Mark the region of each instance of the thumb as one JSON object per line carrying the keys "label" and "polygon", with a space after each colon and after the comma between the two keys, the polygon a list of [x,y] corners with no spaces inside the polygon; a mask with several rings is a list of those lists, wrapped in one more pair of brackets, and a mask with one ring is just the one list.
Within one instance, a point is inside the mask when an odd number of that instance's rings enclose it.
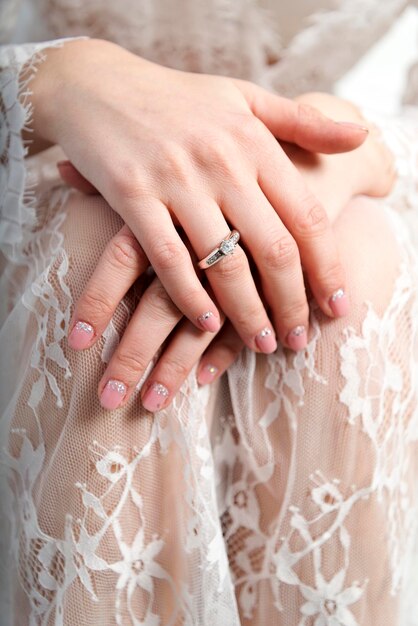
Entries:
{"label": "thumb", "polygon": [[337,122],[327,117],[314,107],[308,104],[291,100],[268,91],[251,82],[238,79],[234,79],[235,84],[244,96],[254,115],[260,119],[275,137],[279,140],[295,144],[308,151],[329,154],[350,151],[360,146],[368,136],[368,127],[350,122]]}

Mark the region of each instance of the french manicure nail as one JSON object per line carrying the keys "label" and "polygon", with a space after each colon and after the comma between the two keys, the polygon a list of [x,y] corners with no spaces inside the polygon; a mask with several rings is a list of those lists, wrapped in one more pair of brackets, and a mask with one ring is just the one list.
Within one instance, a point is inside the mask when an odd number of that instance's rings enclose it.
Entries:
{"label": "french manicure nail", "polygon": [[142,401],[144,408],[151,412],[155,412],[159,410],[165,402],[169,395],[169,391],[163,384],[159,383],[153,383],[149,388],[145,394]]}
{"label": "french manicure nail", "polygon": [[352,122],[338,121],[337,124],[344,127],[351,128],[355,130],[359,130],[363,132],[369,132],[369,128],[363,125],[357,124]]}
{"label": "french manicure nail", "polygon": [[299,351],[305,348],[307,344],[307,335],[305,326],[299,325],[294,328],[287,336],[287,344],[292,350]]}
{"label": "french manicure nail", "polygon": [[197,319],[200,324],[204,330],[211,332],[217,332],[219,329],[219,318],[215,317],[212,311],[208,311],[199,316]]}
{"label": "french manicure nail", "polygon": [[198,383],[201,385],[209,384],[213,381],[219,370],[216,366],[209,364],[200,370],[198,377]]}
{"label": "french manicure nail", "polygon": [[120,381],[114,380],[109,380],[105,386],[101,394],[100,398],[100,402],[102,407],[108,410],[113,410],[119,407],[126,395],[127,389],[126,385]]}
{"label": "french manicure nail", "polygon": [[78,350],[85,349],[90,343],[92,339],[94,334],[94,330],[92,326],[85,322],[81,321],[77,321],[68,337],[68,345],[72,348]]}
{"label": "french manicure nail", "polygon": [[347,315],[349,311],[349,302],[348,298],[343,289],[339,289],[330,297],[329,304],[331,309],[335,317],[343,317]]}
{"label": "french manicure nail", "polygon": [[277,348],[277,342],[273,332],[270,328],[266,327],[256,336],[255,340],[256,344],[260,351],[267,354],[273,353]]}

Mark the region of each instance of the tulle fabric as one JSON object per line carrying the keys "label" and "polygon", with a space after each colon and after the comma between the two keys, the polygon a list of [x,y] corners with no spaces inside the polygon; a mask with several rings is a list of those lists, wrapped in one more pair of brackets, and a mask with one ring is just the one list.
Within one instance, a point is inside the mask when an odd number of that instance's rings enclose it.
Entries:
{"label": "tulle fabric", "polygon": [[0,559],[2,622],[7,626],[167,625],[232,626],[417,626],[416,595],[418,588],[418,379],[417,154],[418,122],[415,110],[397,120],[373,118],[396,157],[399,181],[390,197],[379,202],[363,198],[353,201],[335,225],[349,274],[352,311],[347,320],[329,321],[311,302],[311,335],[307,350],[296,355],[282,348],[269,357],[245,351],[217,384],[199,389],[193,371],[169,408],[153,416],[141,407],[138,388],[126,407],[108,414],[100,408],[96,387],[140,296],[140,285],[133,288],[120,304],[102,339],[89,352],[70,352],[65,341],[72,309],[105,245],[123,223],[100,197],[87,197],[62,187],[56,172],[56,148],[23,162],[25,148],[19,135],[31,112],[18,101],[23,65],[31,71],[37,61],[29,47],[9,47],[2,77],[2,175],[10,195],[2,197],[2,215],[11,216],[2,235],[0,349],[2,363],[0,427],[1,516]]}

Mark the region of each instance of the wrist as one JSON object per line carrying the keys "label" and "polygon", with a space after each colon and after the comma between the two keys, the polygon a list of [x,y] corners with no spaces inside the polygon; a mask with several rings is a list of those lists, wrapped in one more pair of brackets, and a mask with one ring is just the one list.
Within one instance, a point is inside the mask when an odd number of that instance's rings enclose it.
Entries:
{"label": "wrist", "polygon": [[91,39],[77,39],[67,41],[61,46],[44,49],[44,60],[40,63],[34,76],[29,85],[30,93],[30,99],[33,109],[31,128],[37,141],[53,144],[59,143],[60,131],[66,115],[66,109],[72,103],[77,83],[77,78],[82,71],[86,56],[105,46],[114,45],[101,40]]}

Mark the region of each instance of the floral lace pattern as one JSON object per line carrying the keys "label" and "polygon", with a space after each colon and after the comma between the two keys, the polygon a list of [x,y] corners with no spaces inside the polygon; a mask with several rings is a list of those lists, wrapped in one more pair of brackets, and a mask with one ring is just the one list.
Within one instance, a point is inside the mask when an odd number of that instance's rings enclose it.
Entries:
{"label": "floral lace pattern", "polygon": [[[134,428],[137,445],[122,443],[123,433],[108,446],[101,442],[110,436],[104,423],[86,436],[67,420],[62,438],[78,436],[75,467],[67,469],[63,440],[51,455],[45,408],[51,406],[57,418],[62,408],[72,422],[77,416],[68,406],[69,362],[64,353],[61,333],[52,336],[50,320],[55,318],[54,305],[45,308],[45,278],[32,288],[33,303],[26,302],[38,319],[38,345],[33,354],[48,354],[60,372],[60,394],[54,378],[48,372],[45,359],[32,360],[20,397],[9,416],[9,447],[2,460],[11,478],[14,517],[12,553],[17,560],[20,582],[27,595],[30,624],[70,624],[75,607],[68,598],[82,596],[90,620],[105,602],[104,589],[114,589],[111,616],[115,624],[239,623],[264,623],[259,613],[264,601],[272,619],[288,619],[289,599],[296,592],[299,625],[353,626],[359,624],[357,609],[371,583],[368,577],[353,579],[355,530],[363,504],[373,498],[374,506],[385,510],[390,601],[402,590],[408,572],[407,563],[417,531],[417,493],[410,483],[415,471],[412,452],[418,437],[417,380],[400,383],[399,354],[393,329],[407,313],[416,318],[418,310],[417,288],[405,266],[398,278],[391,302],[381,319],[370,307],[359,330],[347,326],[338,348],[342,381],[340,400],[346,426],[352,430],[360,420],[370,454],[376,454],[358,486],[320,469],[302,477],[297,443],[313,408],[304,403],[314,388],[326,388],[330,381],[318,369],[323,328],[313,312],[314,335],[305,354],[291,357],[281,350],[257,367],[257,356],[247,351],[229,374],[229,394],[220,394],[225,411],[214,412],[218,434],[210,434],[204,416],[212,391],[199,391],[192,377],[183,387],[173,407],[151,418],[134,406],[129,412],[139,421]],[[62,471],[68,481],[67,500],[55,502],[63,530],[46,533],[44,506],[51,506],[45,476],[56,472],[54,456],[59,448],[63,450]],[[270,396],[261,412],[239,411],[245,402],[240,393],[254,374],[265,366],[261,377]],[[149,492],[160,483],[160,493],[169,498],[170,475],[176,475],[175,503],[182,511],[175,516],[176,536],[167,524],[174,511],[158,510],[164,521],[157,522],[150,506],[164,509],[164,504]],[[281,422],[293,442],[284,448],[270,432]],[[49,267],[56,278],[69,268],[64,257]],[[417,330],[406,348],[410,359],[417,363]],[[285,479],[277,476],[281,454],[289,457],[289,469]],[[338,569],[330,575],[329,549],[338,556]],[[149,484],[143,483],[151,468],[160,475]],[[55,288],[55,297],[66,297],[66,284]],[[380,427],[387,418],[387,402],[391,407],[391,426]],[[308,493],[301,498],[300,485],[307,480]],[[411,299],[412,309],[405,308],[405,298]],[[48,337],[42,339],[42,330],[49,327]],[[366,371],[368,378],[358,376],[359,371]],[[52,328],[62,327],[57,318]]]}
{"label": "floral lace pattern", "polygon": [[[414,235],[417,231],[418,125],[414,112],[402,121],[375,119],[396,156],[400,179],[391,197],[380,203],[383,216],[390,224],[402,257],[391,294],[382,310],[372,301],[362,304],[347,324],[328,325],[318,309],[312,310],[310,343],[305,351],[294,356],[283,349],[268,357],[244,351],[225,377],[209,388],[198,388],[192,372],[170,408],[153,417],[141,408],[137,392],[124,410],[108,415],[97,402],[97,383],[137,301],[131,292],[121,303],[101,342],[85,354],[70,353],[65,342],[72,307],[109,236],[119,228],[118,218],[97,199],[82,199],[64,189],[54,177],[46,181],[41,156],[24,163],[25,149],[20,135],[31,114],[23,95],[44,47],[60,42],[1,49],[0,110],[2,248],[6,261],[1,278],[5,296],[1,304],[0,351],[7,364],[0,389],[1,605],[5,626],[65,626],[95,624],[126,626],[260,626],[265,624],[313,626],[416,626],[418,540],[418,266]],[[279,65],[259,74],[267,56],[278,53],[274,30],[250,2],[188,6],[195,26],[206,19],[224,25],[206,45],[217,52],[220,37],[232,45],[207,58],[212,71],[236,73],[271,85],[281,83]],[[63,34],[83,23],[87,31],[106,27],[109,38],[122,37],[126,23],[124,10],[113,8],[115,20],[97,11],[101,2],[84,3],[77,14],[69,0],[50,0],[50,21]],[[336,10],[313,20],[304,42],[297,37],[290,50],[306,51],[332,23],[341,25],[351,10],[347,3],[336,4]],[[288,60],[296,59],[289,89],[328,81],[345,67],[344,63],[316,78],[309,63],[302,72],[296,53],[287,52]],[[143,3],[134,23],[157,24],[171,3]],[[238,10],[240,33],[257,17],[251,46],[238,59],[234,26]],[[159,49],[155,31],[145,29],[149,54],[171,55],[174,38],[166,38]],[[383,28],[405,3],[394,1],[386,4],[375,31]],[[175,62],[196,70],[188,46],[176,47]]]}

